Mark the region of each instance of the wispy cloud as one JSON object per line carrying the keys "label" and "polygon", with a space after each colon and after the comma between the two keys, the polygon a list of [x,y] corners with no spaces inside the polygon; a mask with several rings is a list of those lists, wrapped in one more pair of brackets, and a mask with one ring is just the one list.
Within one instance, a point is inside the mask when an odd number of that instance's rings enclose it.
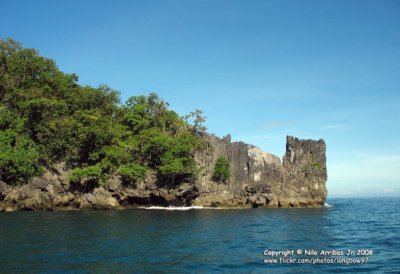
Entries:
{"label": "wispy cloud", "polygon": [[321,126],[319,129],[321,130],[328,131],[347,131],[352,129],[349,125],[341,124],[332,124],[330,125]]}
{"label": "wispy cloud", "polygon": [[392,193],[396,192],[396,190],[392,188],[386,188],[382,191],[385,193]]}
{"label": "wispy cloud", "polygon": [[263,127],[268,129],[281,128],[286,128],[297,124],[296,123],[295,121],[287,121],[281,120],[277,120],[275,121],[270,121],[264,124]]}
{"label": "wispy cloud", "polygon": [[400,154],[380,154],[363,152],[365,153],[354,153],[354,160],[349,162],[347,158],[343,163],[336,163],[328,164],[328,187],[333,195],[346,196],[376,195],[389,194],[400,194],[400,167]]}

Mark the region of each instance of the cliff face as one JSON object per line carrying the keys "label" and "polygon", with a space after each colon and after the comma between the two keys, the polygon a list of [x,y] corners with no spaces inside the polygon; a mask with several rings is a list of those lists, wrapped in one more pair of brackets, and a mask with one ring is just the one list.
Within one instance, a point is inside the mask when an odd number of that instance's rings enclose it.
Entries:
{"label": "cliff face", "polygon": [[[229,135],[222,140],[212,135],[204,137],[207,144],[205,149],[195,155],[195,159],[201,167],[201,171],[196,181],[184,183],[177,186],[161,184],[157,181],[155,174],[149,172],[144,181],[133,187],[125,187],[118,177],[111,177],[106,186],[98,187],[89,185],[75,186],[69,184],[68,177],[71,171],[62,163],[46,171],[43,176],[35,178],[26,185],[11,187],[0,181],[0,211],[25,210],[66,210],[93,208],[98,209],[114,209],[131,207],[156,205],[161,206],[184,206],[188,205],[230,207],[318,207],[324,204],[327,193],[326,187],[327,173],[326,168],[325,145],[324,141],[302,140],[287,136],[286,152],[283,158],[283,162],[276,156],[262,151],[258,148],[242,142],[231,142]],[[231,178],[225,183],[213,181],[215,162],[222,155],[229,159],[231,167]]]}
{"label": "cliff face", "polygon": [[[207,137],[208,145],[203,152],[196,155],[197,161],[205,168],[198,180],[197,185],[200,194],[193,203],[198,205],[211,206],[247,206],[294,207],[323,206],[327,194],[326,185],[327,176],[325,151],[326,147],[324,141],[302,140],[288,136],[285,154],[282,165],[279,157],[262,151],[258,148],[241,142],[230,142],[230,135],[221,140],[214,136]],[[212,181],[212,176],[214,172],[215,161],[222,156],[228,157],[231,164],[231,179],[226,183],[220,183]]]}

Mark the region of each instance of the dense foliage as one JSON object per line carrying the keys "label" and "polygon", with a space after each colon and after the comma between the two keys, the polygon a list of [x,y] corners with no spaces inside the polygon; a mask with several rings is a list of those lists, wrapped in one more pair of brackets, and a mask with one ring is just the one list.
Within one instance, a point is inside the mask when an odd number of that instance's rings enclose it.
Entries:
{"label": "dense foliage", "polygon": [[201,145],[199,136],[205,131],[204,120],[201,111],[196,110],[183,118],[168,108],[168,104],[162,100],[154,93],[147,96],[134,96],[128,99],[126,103],[121,105],[118,92],[105,85],[96,88],[78,85],[78,77],[74,74],[66,74],[59,70],[53,61],[40,56],[36,50],[23,48],[15,40],[0,40],[0,179],[10,184],[26,182],[35,175],[40,175],[44,167],[48,167],[55,163],[65,162],[74,169],[70,178],[72,182],[94,181],[98,184],[104,183],[111,174],[119,174],[127,184],[134,184],[142,180],[148,170],[153,170],[160,180],[178,183],[184,180],[192,180],[198,171],[193,154]]}
{"label": "dense foliage", "polygon": [[213,177],[214,181],[225,182],[230,179],[230,164],[229,160],[225,157],[219,157],[216,162],[215,165]]}

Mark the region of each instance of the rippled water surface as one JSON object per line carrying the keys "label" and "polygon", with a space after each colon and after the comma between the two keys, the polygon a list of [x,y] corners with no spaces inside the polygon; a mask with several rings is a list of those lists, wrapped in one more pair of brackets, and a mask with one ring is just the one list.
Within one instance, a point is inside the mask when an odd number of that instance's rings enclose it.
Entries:
{"label": "rippled water surface", "polygon": [[[317,209],[260,209],[226,210],[197,209],[183,211],[138,209],[121,211],[43,212],[24,212],[0,213],[0,273],[55,273],[110,273],[180,272],[189,273],[223,272],[230,273],[367,273],[400,273],[400,198],[366,198],[362,199],[335,199],[328,201],[334,207]],[[372,249],[373,253],[365,264],[266,264],[263,252],[267,250],[295,250],[299,249],[330,250],[345,250]]]}

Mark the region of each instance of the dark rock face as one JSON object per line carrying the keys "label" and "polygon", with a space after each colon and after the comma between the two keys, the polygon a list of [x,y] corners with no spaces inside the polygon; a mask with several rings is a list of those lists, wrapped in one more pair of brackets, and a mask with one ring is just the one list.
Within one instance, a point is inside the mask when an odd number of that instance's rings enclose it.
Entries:
{"label": "dark rock face", "polygon": [[6,195],[7,195],[9,187],[8,186],[5,182],[1,181],[0,182],[0,201],[3,200]]}
{"label": "dark rock face", "polygon": [[[61,163],[46,171],[43,176],[34,179],[27,184],[20,186],[9,186],[0,180],[0,211],[29,210],[68,210],[91,209],[117,209],[141,206],[184,206],[195,205],[209,207],[315,207],[324,205],[327,193],[326,186],[327,175],[326,166],[325,145],[324,141],[302,140],[287,136],[286,152],[283,158],[283,164],[277,156],[262,151],[258,148],[241,142],[231,142],[230,135],[220,139],[211,135],[204,137],[207,144],[205,149],[195,155],[195,159],[202,168],[197,180],[192,183],[185,183],[175,186],[157,186],[155,173],[149,172],[146,176],[145,181],[134,186],[124,186],[118,176],[112,176],[105,186],[91,188],[83,192],[67,182],[70,171],[65,164]],[[228,157],[231,165],[231,177],[226,183],[216,182],[212,179],[216,160],[222,156]]]}
{"label": "dark rock face", "polygon": [[288,179],[286,181],[282,186],[280,194],[284,197],[281,201],[283,206],[295,204],[296,206],[319,205],[323,205],[326,199],[327,194],[326,183],[327,179],[326,158],[325,152],[326,148],[325,142],[322,139],[318,141],[306,140],[300,140],[296,138],[287,136],[286,153],[283,158],[283,166],[289,175]]}

